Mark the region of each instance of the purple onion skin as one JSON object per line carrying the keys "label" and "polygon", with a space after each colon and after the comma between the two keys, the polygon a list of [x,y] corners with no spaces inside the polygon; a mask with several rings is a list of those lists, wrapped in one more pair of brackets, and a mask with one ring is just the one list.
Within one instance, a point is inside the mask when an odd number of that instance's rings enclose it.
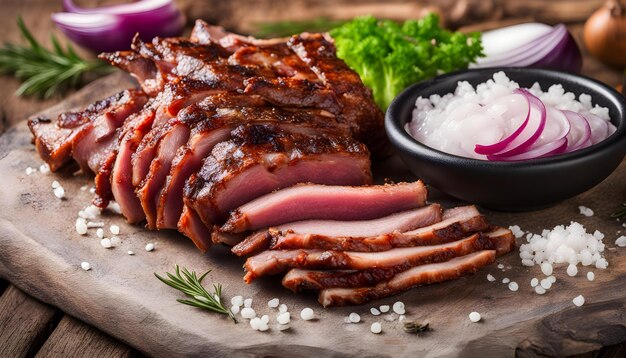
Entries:
{"label": "purple onion skin", "polygon": [[567,33],[551,53],[539,61],[527,67],[535,67],[559,70],[568,72],[581,73],[583,61],[581,52],[576,42],[568,30]]}

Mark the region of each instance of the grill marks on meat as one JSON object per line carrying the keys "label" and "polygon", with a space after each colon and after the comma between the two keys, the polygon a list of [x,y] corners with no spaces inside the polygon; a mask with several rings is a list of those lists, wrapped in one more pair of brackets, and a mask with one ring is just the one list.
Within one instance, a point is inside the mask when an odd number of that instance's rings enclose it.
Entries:
{"label": "grill marks on meat", "polygon": [[244,280],[249,283],[260,276],[275,274],[285,271],[290,268],[366,270],[372,268],[389,268],[404,265],[413,266],[436,262],[442,262],[480,250],[488,249],[493,250],[496,244],[488,237],[477,233],[464,239],[445,244],[392,249],[387,251],[366,253],[345,251],[301,250],[269,250],[248,259],[244,266],[246,273]]}
{"label": "grill marks on meat", "polygon": [[358,220],[379,218],[392,213],[424,206],[426,201],[427,192],[426,188],[420,180],[412,183],[402,183],[391,185],[383,185],[360,187],[313,185],[309,184],[301,184],[260,197],[243,205],[232,212],[222,230],[235,233],[298,221],[312,219]]}
{"label": "grill marks on meat", "polygon": [[370,287],[350,288],[330,288],[322,290],[319,294],[318,300],[324,307],[335,306],[363,304],[378,299],[390,296],[407,290],[416,286],[442,282],[455,279],[467,274],[476,272],[481,268],[494,262],[496,256],[494,250],[482,250],[463,256],[454,258],[446,262],[434,263],[414,267],[406,271],[400,273],[387,280]]}
{"label": "grill marks on meat", "polygon": [[394,233],[399,233],[430,225],[441,221],[442,211],[439,204],[433,204],[426,207],[395,213],[385,217],[369,220],[344,221],[330,220],[308,220],[281,225],[256,232],[248,237],[243,241],[234,246],[231,251],[239,256],[246,256],[260,251],[267,248],[276,249],[288,249],[307,248],[330,249],[317,244],[324,237],[340,237],[348,239],[384,235]]}

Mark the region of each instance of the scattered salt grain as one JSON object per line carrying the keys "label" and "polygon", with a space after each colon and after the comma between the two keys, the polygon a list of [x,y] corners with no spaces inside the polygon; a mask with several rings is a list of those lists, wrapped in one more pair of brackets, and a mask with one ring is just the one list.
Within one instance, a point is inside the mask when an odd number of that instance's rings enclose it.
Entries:
{"label": "scattered salt grain", "polygon": [[515,282],[510,282],[508,286],[509,289],[514,292],[518,290],[519,289],[519,285]]}
{"label": "scattered salt grain", "polygon": [[252,329],[256,330],[260,330],[260,329],[263,324],[263,323],[260,318],[256,317],[253,317],[249,322]]}
{"label": "scattered salt grain", "polygon": [[241,309],[241,314],[242,318],[247,319],[251,319],[256,317],[256,312],[250,307],[243,307],[245,308]]}
{"label": "scattered salt grain", "polygon": [[371,314],[375,316],[377,316],[381,314],[381,313],[377,308],[373,307],[370,310]]}
{"label": "scattered salt grain", "polygon": [[585,303],[585,299],[584,298],[581,294],[573,299],[573,303],[577,306],[579,307],[583,305]]}
{"label": "scattered salt grain", "polygon": [[267,315],[263,315],[261,318],[261,321],[266,324],[268,324],[270,319],[269,316],[270,315],[265,314]]}
{"label": "scattered salt grain", "polygon": [[502,283],[505,284],[506,284],[510,282],[510,279],[508,278],[503,278]]}
{"label": "scattered salt grain", "polygon": [[522,265],[525,266],[534,266],[535,264],[533,260],[529,259],[523,259],[522,261]]}
{"label": "scattered salt grain", "polygon": [[620,237],[616,239],[615,244],[617,246],[622,247],[626,247],[626,236],[620,236]]}
{"label": "scattered salt grain", "polygon": [[375,322],[371,325],[370,329],[372,333],[377,334],[381,333],[382,331],[382,327],[380,323],[379,322]]}
{"label": "scattered salt grain", "polygon": [[384,319],[389,322],[393,322],[396,318],[396,315],[392,313],[385,315]]}
{"label": "scattered salt grain", "polygon": [[475,323],[480,321],[481,320],[481,316],[480,313],[474,311],[469,314],[469,319],[470,321]]}
{"label": "scattered salt grain", "polygon": [[579,206],[578,209],[579,209],[579,213],[587,217],[590,217],[594,215],[594,214],[593,210],[587,207],[583,206]]}
{"label": "scattered salt grain", "polygon": [[493,275],[489,274],[487,275],[487,279],[489,282],[493,282],[497,280],[496,279]]}
{"label": "scattered salt grain", "polygon": [[77,218],[75,225],[75,228],[78,234],[81,235],[85,235],[87,232],[88,231],[88,227],[85,220],[81,218]]}
{"label": "scattered salt grain", "polygon": [[152,243],[148,243],[147,245],[146,243],[145,250],[149,252],[154,250],[155,249],[155,245]]}
{"label": "scattered salt grain", "polygon": [[100,228],[104,227],[104,222],[94,222],[91,221],[87,222],[87,227],[90,228]]}
{"label": "scattered salt grain", "polygon": [[314,311],[310,308],[305,308],[301,311],[300,316],[301,318],[306,321],[310,320],[314,318]]}
{"label": "scattered salt grain", "polygon": [[56,197],[60,199],[64,199],[65,197],[65,191],[63,187],[61,186],[60,186],[53,189],[53,192]]}
{"label": "scattered salt grain", "polygon": [[497,265],[497,268],[500,269],[504,269],[504,264],[501,263]]}
{"label": "scattered salt grain", "polygon": [[41,164],[39,168],[40,173],[45,174],[51,173],[50,172],[50,168],[48,164]]}
{"label": "scattered salt grain", "polygon": [[277,322],[282,325],[285,325],[289,323],[290,321],[290,313],[288,312],[281,312],[277,317]]}
{"label": "scattered salt grain", "polygon": [[36,172],[36,169],[35,169],[31,167],[27,167],[25,171],[25,174],[29,176]]}
{"label": "scattered salt grain", "polygon": [[104,230],[102,228],[98,228],[96,232],[96,236],[101,239],[104,238]]}
{"label": "scattered salt grain", "polygon": [[244,307],[250,308],[251,307],[253,302],[252,298],[248,298],[243,301],[244,303]]}
{"label": "scattered salt grain", "polygon": [[406,318],[406,316],[404,315],[400,315],[398,319],[398,320],[401,324]]}
{"label": "scattered salt grain", "polygon": [[360,315],[354,312],[351,312],[348,317],[351,323],[357,323],[361,321]]}
{"label": "scattered salt grain", "polygon": [[596,261],[596,268],[601,269],[606,269],[608,266],[608,262],[606,259],[602,258],[601,258]]}
{"label": "scattered salt grain", "polygon": [[116,214],[122,214],[121,209],[118,203],[114,201],[111,201],[107,207],[107,209]]}
{"label": "scattered salt grain", "polygon": [[95,194],[95,187],[91,187],[90,186],[89,191],[91,194]]}
{"label": "scattered salt grain", "polygon": [[59,182],[56,180],[54,180],[51,184],[52,189],[55,189],[61,186]]}
{"label": "scattered salt grain", "polygon": [[550,263],[546,262],[545,262],[541,264],[541,271],[542,271],[544,275],[548,276],[552,275],[553,271],[553,267]]}
{"label": "scattered salt grain", "polygon": [[280,314],[281,313],[283,313],[288,311],[288,309],[287,305],[283,303],[284,304],[280,304],[278,309],[279,309]]}
{"label": "scattered salt grain", "polygon": [[552,283],[549,279],[545,278],[547,279],[542,279],[540,283],[541,287],[545,289],[546,290],[550,289],[552,285]]}
{"label": "scattered salt grain", "polygon": [[290,328],[289,324],[280,324],[277,326],[279,331],[285,331],[290,329]]}
{"label": "scattered salt grain", "polygon": [[516,238],[521,238],[524,234],[524,233],[518,225],[512,225],[514,226],[510,226],[509,228],[515,237]]}
{"label": "scattered salt grain", "polygon": [[578,270],[577,266],[573,264],[569,264],[566,271],[569,276],[573,277],[577,275],[578,271]]}
{"label": "scattered salt grain", "polygon": [[241,307],[243,304],[243,297],[239,295],[231,298],[231,304],[234,306]]}
{"label": "scattered salt grain", "polygon": [[236,306],[235,305],[231,306],[230,311],[234,314],[238,314],[240,311],[240,306]]}
{"label": "scattered salt grain", "polygon": [[91,268],[91,266],[89,262],[82,262],[81,264],[81,268],[86,271],[89,271]]}
{"label": "scattered salt grain", "polygon": [[277,308],[279,305],[279,300],[278,298],[274,298],[268,301],[268,307],[271,308]]}
{"label": "scattered salt grain", "polygon": [[129,250],[128,249],[127,254],[131,256],[132,256],[136,254],[131,250]]}
{"label": "scattered salt grain", "polygon": [[121,242],[120,238],[116,236],[114,236],[110,238],[111,245],[114,247],[118,246]]}
{"label": "scattered salt grain", "polygon": [[394,312],[400,315],[406,313],[405,309],[405,305],[403,302],[399,301],[393,304],[392,308]]}
{"label": "scattered salt grain", "polygon": [[535,292],[540,295],[542,295],[546,293],[546,289],[539,285],[535,287]]}
{"label": "scattered salt grain", "polygon": [[109,229],[112,234],[115,235],[119,235],[120,231],[120,230],[119,226],[115,225],[111,225]]}
{"label": "scattered salt grain", "polygon": [[539,280],[536,278],[532,278],[530,282],[531,287],[535,287],[539,284]]}
{"label": "scattered salt grain", "polygon": [[389,305],[381,305],[379,308],[380,312],[385,313],[389,311],[390,307]]}
{"label": "scattered salt grain", "polygon": [[110,239],[106,238],[105,238],[100,241],[101,246],[108,249],[109,248],[113,247],[112,246]]}
{"label": "scattered salt grain", "polygon": [[593,281],[595,279],[595,275],[593,271],[592,273],[591,271],[587,273],[587,278],[589,281]]}

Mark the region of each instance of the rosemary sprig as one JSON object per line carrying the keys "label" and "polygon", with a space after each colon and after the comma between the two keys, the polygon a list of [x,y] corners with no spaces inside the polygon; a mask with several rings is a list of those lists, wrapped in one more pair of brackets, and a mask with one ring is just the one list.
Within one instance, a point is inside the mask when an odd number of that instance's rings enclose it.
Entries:
{"label": "rosemary sprig", "polygon": [[236,323],[238,322],[230,310],[221,303],[221,294],[222,288],[220,284],[214,284],[214,293],[210,294],[202,285],[202,281],[210,271],[208,271],[198,278],[195,271],[190,271],[186,268],[182,267],[182,275],[180,267],[175,265],[175,275],[166,271],[167,279],[155,273],[154,274],[158,279],[167,285],[186,294],[191,299],[177,299],[177,302],[188,305],[209,310],[227,315]]}
{"label": "rosemary sprig", "polygon": [[83,82],[85,74],[101,75],[112,71],[113,67],[100,60],[87,60],[80,57],[69,44],[64,49],[54,35],[49,36],[54,50],[43,47],[33,36],[24,23],[20,16],[17,21],[21,34],[28,45],[18,45],[10,43],[5,44],[0,50],[0,74],[13,74],[23,83],[16,92],[17,96],[34,95],[45,98],[79,87]]}
{"label": "rosemary sprig", "polygon": [[613,218],[622,219],[626,219],[626,203],[625,203],[620,206],[622,206],[618,211],[614,212],[611,216]]}

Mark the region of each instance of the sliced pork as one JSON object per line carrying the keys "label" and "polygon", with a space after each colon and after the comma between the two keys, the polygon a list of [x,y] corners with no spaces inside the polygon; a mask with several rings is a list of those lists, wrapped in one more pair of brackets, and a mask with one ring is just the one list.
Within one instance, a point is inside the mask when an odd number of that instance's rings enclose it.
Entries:
{"label": "sliced pork", "polygon": [[[381,282],[389,280],[398,273],[405,271],[415,266],[407,262],[391,267],[370,268],[356,271],[320,270],[291,269],[283,279],[283,285],[287,288],[295,292],[306,290],[314,290],[319,291],[323,289],[334,288],[338,287],[349,288],[366,287],[373,286]],[[494,229],[496,230],[481,234],[490,240],[498,257],[514,250],[515,239],[510,230],[503,228]]]}
{"label": "sliced pork", "polygon": [[326,235],[318,233],[280,232],[281,231],[271,233],[271,249],[297,249],[301,248],[314,249],[372,252],[389,250],[393,248],[441,244],[459,239],[469,234],[486,230],[490,225],[474,206],[467,206],[446,210],[443,214],[443,220],[427,226],[422,226],[416,229],[403,232],[399,230],[371,236]]}
{"label": "sliced pork", "polygon": [[339,269],[362,270],[373,268],[386,268],[401,265],[407,265],[414,266],[434,262],[441,262],[479,250],[495,248],[495,242],[480,234],[475,234],[464,239],[445,244],[393,249],[388,251],[369,253],[342,251],[305,250],[269,250],[247,259],[244,265],[246,272],[244,279],[248,283],[261,276],[280,273],[292,268],[323,269]]}
{"label": "sliced pork", "polygon": [[[396,213],[380,218],[369,220],[341,221],[333,220],[308,220],[281,225],[256,232],[249,236],[245,240],[233,247],[232,252],[239,256],[246,256],[270,247],[270,242],[274,241],[273,249],[322,248],[312,244],[307,244],[308,240],[316,240],[316,236],[346,237],[344,238],[378,236],[396,232],[399,233],[441,222],[442,212],[440,204],[433,204],[428,206]],[[301,243],[286,244],[282,242],[282,246],[275,245],[285,236],[300,238]]]}
{"label": "sliced pork", "polygon": [[322,290],[319,294],[318,300],[324,307],[363,304],[374,300],[383,298],[400,293],[416,286],[441,282],[455,279],[467,274],[476,272],[481,268],[494,262],[496,257],[495,250],[482,250],[463,256],[454,258],[448,261],[428,264],[415,267],[400,273],[388,280],[371,287],[349,288],[331,288]]}
{"label": "sliced pork", "polygon": [[231,213],[230,217],[222,229],[228,232],[240,232],[283,224],[291,222],[311,219],[338,220],[365,220],[379,218],[395,212],[407,210],[425,205],[427,193],[426,188],[420,180],[412,183],[405,183],[360,187],[317,185],[306,184],[298,185],[266,195],[241,206]]}

